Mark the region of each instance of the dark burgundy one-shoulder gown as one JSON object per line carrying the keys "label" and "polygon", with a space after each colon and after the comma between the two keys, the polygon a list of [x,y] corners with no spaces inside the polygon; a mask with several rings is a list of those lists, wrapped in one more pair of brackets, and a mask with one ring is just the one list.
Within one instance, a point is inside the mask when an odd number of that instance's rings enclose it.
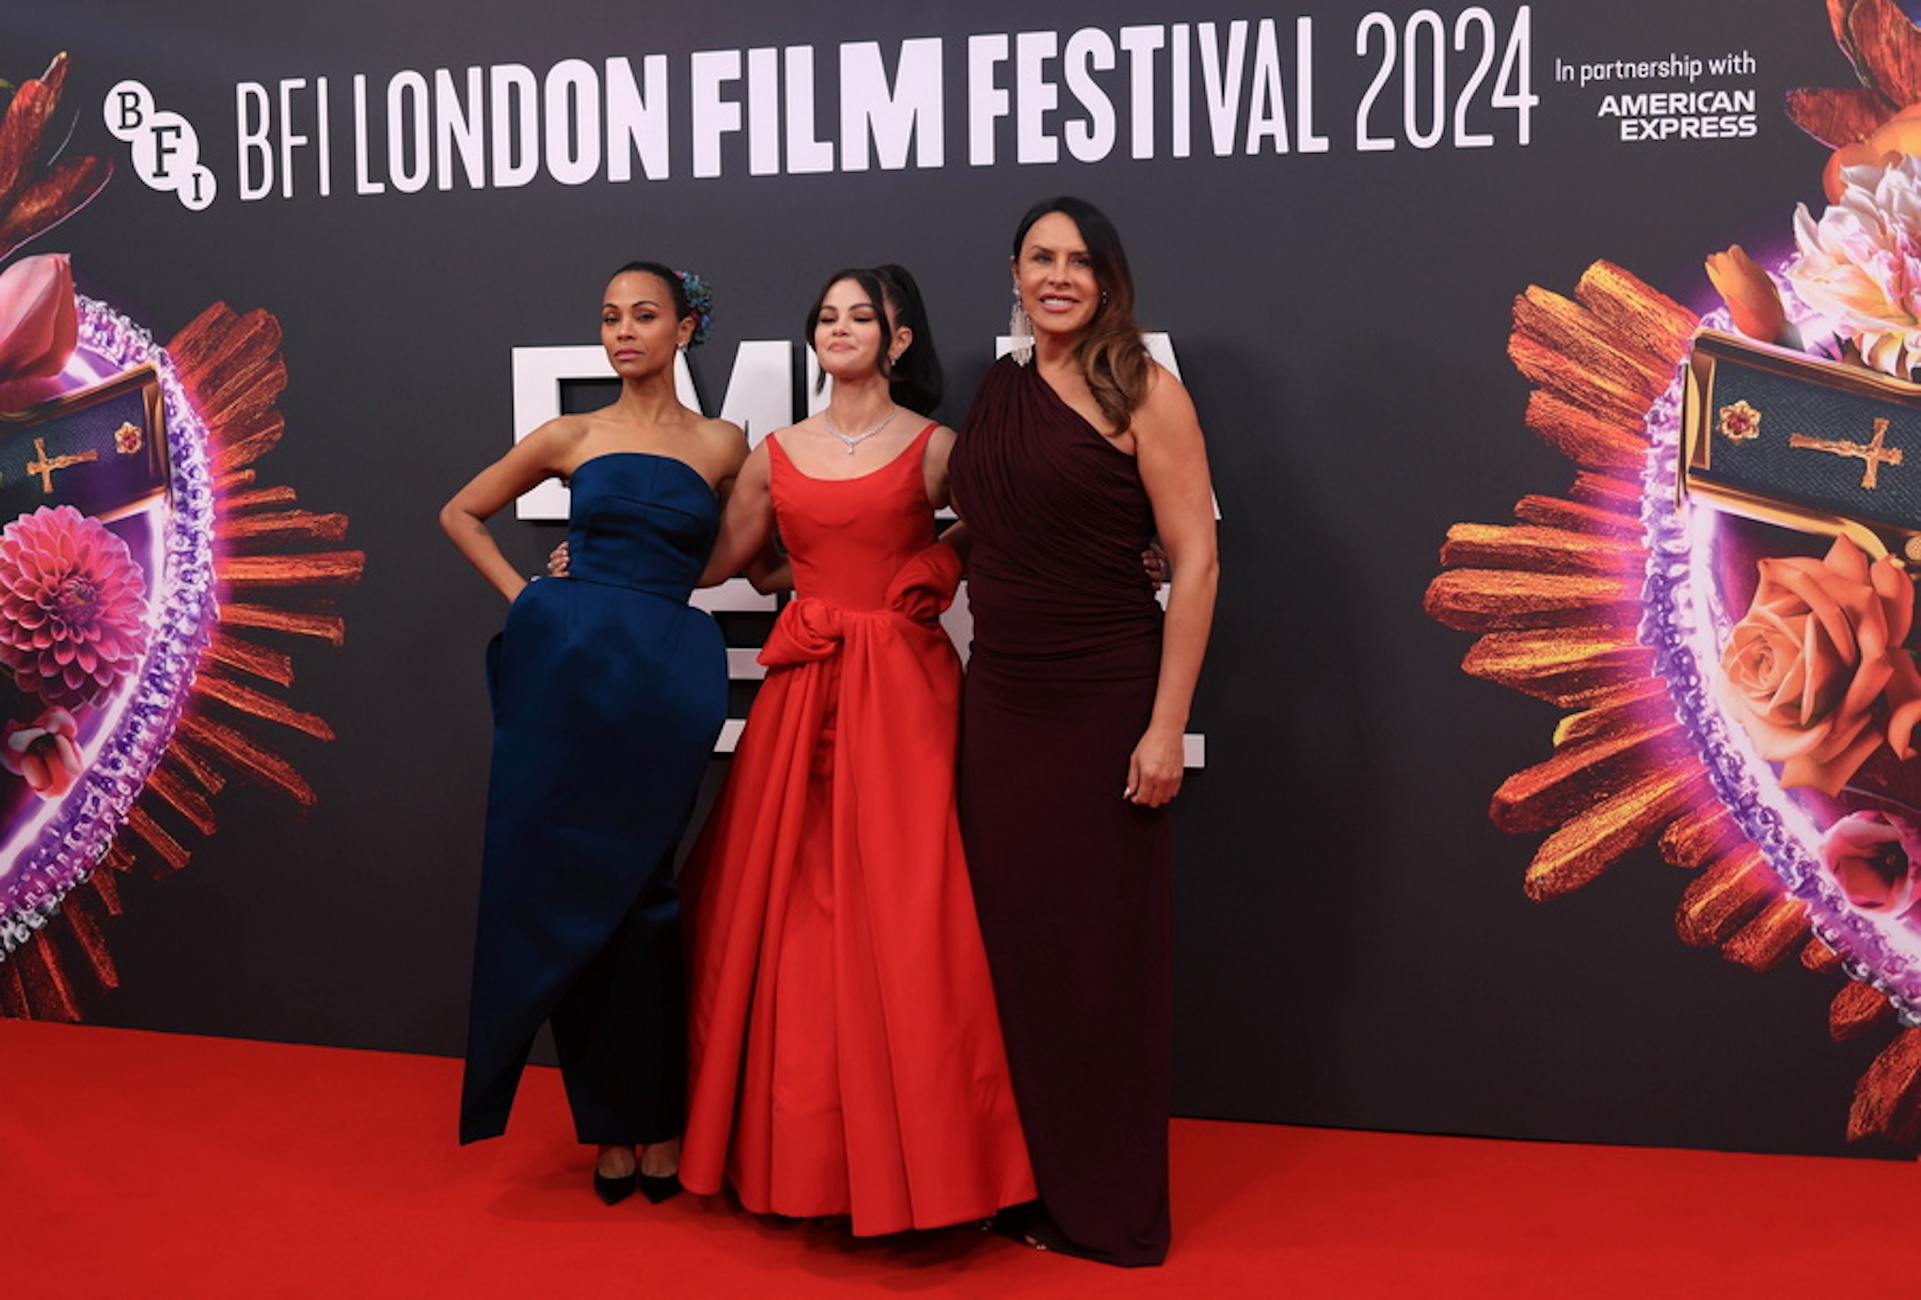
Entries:
{"label": "dark burgundy one-shoulder gown", "polygon": [[1155,526],[1136,464],[1061,400],[1035,369],[1003,358],[984,377],[951,456],[951,489],[973,540],[968,572],[975,641],[965,683],[958,796],[960,819],[1019,1107],[1041,1200],[1071,1249],[1122,1266],[1160,1263],[1169,1241],[1167,1135],[1171,1085],[1171,838],[1166,810],[1145,810],[1123,800],[1129,758],[1149,721],[1160,662],[1162,613],[1139,562]]}

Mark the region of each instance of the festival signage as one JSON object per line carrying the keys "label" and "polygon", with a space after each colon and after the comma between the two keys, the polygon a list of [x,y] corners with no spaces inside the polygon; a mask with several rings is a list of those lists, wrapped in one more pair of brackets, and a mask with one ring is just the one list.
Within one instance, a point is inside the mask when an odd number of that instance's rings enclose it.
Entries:
{"label": "festival signage", "polygon": [[[1833,1153],[1909,1143],[1916,1006],[1906,853],[1908,632],[1899,593],[1920,519],[1921,445],[1900,339],[1847,342],[1847,308],[1793,277],[1798,207],[1836,273],[1850,263],[1825,214],[1905,212],[1899,179],[1823,193],[1823,164],[1887,168],[1876,140],[1921,96],[1912,24],[1886,0],[1223,4],[993,0],[949,12],[873,5],[391,7],[357,1],[256,13],[202,0],[151,7],[110,0],[67,27],[56,11],[0,18],[0,535],[0,699],[0,1000],[9,1014],[446,1054],[460,1051],[491,728],[480,656],[503,611],[434,526],[439,506],[540,417],[594,403],[597,298],[612,269],[640,256],[698,272],[715,289],[714,337],[686,358],[683,392],[757,441],[817,402],[798,317],[835,269],[903,262],[927,295],[954,427],[1008,327],[1010,234],[1029,204],[1065,192],[1101,205],[1125,240],[1145,328],[1167,340],[1206,433],[1220,513],[1224,579],[1178,812],[1176,1107],[1184,1113],[1350,1126]],[[1810,581],[1883,629],[1873,671],[1817,677],[1847,707],[1798,732],[1736,698],[1773,642],[1758,629]],[[117,652],[79,674],[8,594],[6,564],[85,544],[92,566],[47,587],[89,593]],[[1713,290],[1702,263],[1741,243],[1799,332],[1749,331]],[[703,598],[728,635],[733,719],[751,703],[770,599],[725,589]],[[561,536],[565,489],[551,485],[492,523],[512,564],[532,575]]]}

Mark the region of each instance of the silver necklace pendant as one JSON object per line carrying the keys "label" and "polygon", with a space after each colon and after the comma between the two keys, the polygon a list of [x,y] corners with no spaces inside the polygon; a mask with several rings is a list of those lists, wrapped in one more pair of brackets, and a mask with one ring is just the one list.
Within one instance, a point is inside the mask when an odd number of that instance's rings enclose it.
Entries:
{"label": "silver necklace pendant", "polygon": [[822,412],[823,425],[829,434],[844,444],[848,455],[853,455],[859,444],[881,432],[893,419],[899,408],[895,407],[877,425],[865,432],[857,435],[848,435],[835,428],[826,411]]}

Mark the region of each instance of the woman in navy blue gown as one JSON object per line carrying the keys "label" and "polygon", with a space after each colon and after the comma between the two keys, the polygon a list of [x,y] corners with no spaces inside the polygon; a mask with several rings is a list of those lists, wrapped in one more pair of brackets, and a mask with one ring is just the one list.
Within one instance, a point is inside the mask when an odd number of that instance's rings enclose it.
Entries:
{"label": "woman in navy blue gown", "polygon": [[[718,529],[717,493],[736,474],[748,450],[740,429],[684,407],[675,394],[674,361],[706,323],[680,275],[655,263],[631,263],[609,282],[602,307],[602,343],[623,387],[613,406],[545,423],[461,489],[440,513],[449,538],[513,606],[488,655],[495,731],[460,1134],[463,1143],[503,1132],[522,1068],[541,1022],[549,1022],[579,1140],[598,1146],[594,1186],[611,1205],[636,1187],[658,1200],[678,1189],[676,1175],[685,1086],[685,1007],[673,855],[726,709],[723,637],[708,615],[687,606]],[[530,583],[505,559],[486,529],[485,519],[546,478],[569,483],[571,580]]]}

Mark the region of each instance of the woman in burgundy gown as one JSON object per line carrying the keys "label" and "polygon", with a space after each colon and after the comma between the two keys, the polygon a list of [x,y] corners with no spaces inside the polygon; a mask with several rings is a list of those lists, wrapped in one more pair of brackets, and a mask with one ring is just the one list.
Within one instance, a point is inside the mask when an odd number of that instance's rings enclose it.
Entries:
{"label": "woman in burgundy gown", "polygon": [[747,1209],[799,1217],[849,1216],[855,1234],[871,1235],[978,1220],[1034,1196],[959,836],[953,795],[961,665],[937,618],[952,596],[961,563],[951,547],[935,544],[933,508],[944,503],[951,431],[913,413],[938,402],[939,371],[912,279],[897,267],[836,274],[809,317],[808,337],[834,387],[826,411],[770,436],[748,457],[731,494],[707,582],[727,576],[759,550],[776,515],[797,586],[759,657],[767,669],[726,783],[683,875],[690,940],[690,1096],[680,1178],[691,1191],[711,1193],[730,1183]]}
{"label": "woman in burgundy gown", "polygon": [[[1169,1245],[1167,1146],[1171,1065],[1171,850],[1167,806],[1182,784],[1184,730],[1210,627],[1219,566],[1206,451],[1193,407],[1179,381],[1148,358],[1134,314],[1132,278],[1115,229],[1091,204],[1063,196],[1030,209],[1012,242],[1017,352],[996,362],[981,383],[950,458],[953,499],[972,539],[967,572],[975,635],[964,695],[959,783],[960,822],[1040,1202],[1000,1216],[1000,1226],[1036,1245],[1121,1265],[1159,1264]],[[1139,562],[1142,550],[1158,535],[1173,573],[1165,615]]]}

